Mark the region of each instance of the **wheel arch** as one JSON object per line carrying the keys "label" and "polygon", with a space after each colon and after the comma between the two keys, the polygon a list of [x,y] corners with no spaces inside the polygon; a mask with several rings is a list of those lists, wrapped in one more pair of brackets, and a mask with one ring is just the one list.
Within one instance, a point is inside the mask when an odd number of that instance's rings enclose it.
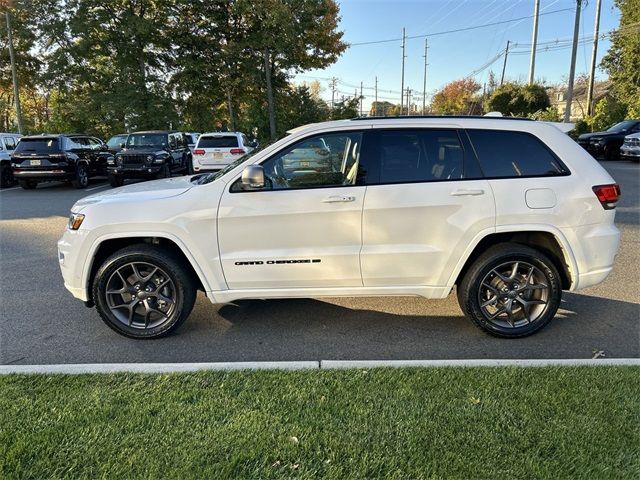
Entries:
{"label": "wheel arch", "polygon": [[491,246],[501,243],[514,243],[531,247],[545,254],[554,264],[559,273],[563,290],[568,290],[575,286],[578,273],[575,260],[567,241],[560,232],[545,229],[539,228],[505,230],[487,234],[478,240],[465,257],[464,263],[458,266],[452,276],[451,285],[459,285],[468,269],[479,256]]}
{"label": "wheel arch", "polygon": [[195,261],[193,257],[180,240],[166,235],[128,235],[124,236],[112,236],[100,239],[94,244],[84,267],[83,278],[82,284],[86,287],[88,303],[91,307],[93,303],[91,296],[93,285],[93,281],[96,273],[104,261],[113,253],[125,247],[137,244],[144,244],[153,245],[173,253],[178,257],[192,274],[198,288],[204,291],[211,291],[205,276]]}

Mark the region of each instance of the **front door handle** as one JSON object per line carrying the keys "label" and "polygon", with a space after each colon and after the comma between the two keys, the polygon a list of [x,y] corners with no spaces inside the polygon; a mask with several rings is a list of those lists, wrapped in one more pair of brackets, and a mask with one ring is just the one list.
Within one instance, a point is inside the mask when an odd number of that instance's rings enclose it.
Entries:
{"label": "front door handle", "polygon": [[475,196],[482,195],[485,193],[483,189],[458,189],[453,191],[450,195],[453,196]]}
{"label": "front door handle", "polygon": [[330,196],[322,200],[325,203],[335,203],[342,202],[342,203],[355,201],[355,197],[353,196],[341,195],[333,195],[335,196]]}

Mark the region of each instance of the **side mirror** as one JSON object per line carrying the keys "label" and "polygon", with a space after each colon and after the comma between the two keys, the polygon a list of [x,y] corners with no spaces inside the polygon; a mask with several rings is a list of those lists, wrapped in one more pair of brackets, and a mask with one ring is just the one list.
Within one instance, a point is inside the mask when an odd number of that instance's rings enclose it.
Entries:
{"label": "side mirror", "polygon": [[98,149],[101,151],[105,152],[108,151],[108,146],[105,144],[101,144]]}
{"label": "side mirror", "polygon": [[241,185],[243,190],[258,190],[264,188],[265,184],[264,171],[263,167],[260,165],[250,165],[245,167],[242,173],[241,181]]}

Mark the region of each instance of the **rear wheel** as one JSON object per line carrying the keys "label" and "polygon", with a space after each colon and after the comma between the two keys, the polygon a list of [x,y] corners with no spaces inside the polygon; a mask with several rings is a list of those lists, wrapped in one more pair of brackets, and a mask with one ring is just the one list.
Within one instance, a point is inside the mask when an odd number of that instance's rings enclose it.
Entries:
{"label": "rear wheel", "polygon": [[112,173],[108,174],[108,178],[109,184],[113,187],[118,187],[123,186],[124,182],[124,178],[120,175],[116,175]]}
{"label": "rear wheel", "polygon": [[14,179],[12,171],[10,165],[6,164],[0,165],[0,188],[6,188],[12,186],[14,183]]}
{"label": "rear wheel", "polygon": [[76,166],[76,170],[74,178],[71,181],[74,188],[80,189],[87,188],[89,180],[88,169],[85,163],[81,163]]}
{"label": "rear wheel", "polygon": [[196,296],[196,288],[193,277],[178,258],[166,251],[146,245],[136,245],[122,249],[110,256],[99,269],[94,280],[93,297],[97,309],[104,322],[111,328],[124,336],[140,339],[162,337],[177,329],[188,317],[193,307]]}
{"label": "rear wheel", "polygon": [[558,273],[553,263],[543,254],[531,248],[516,244],[500,244],[489,249],[474,262],[465,275],[458,289],[458,301],[463,311],[480,329],[494,336],[509,338],[525,337],[532,334],[544,327],[554,316],[560,304],[562,290]]}
{"label": "rear wheel", "polygon": [[37,186],[37,181],[33,180],[19,180],[19,184],[22,189],[28,190],[35,189]]}

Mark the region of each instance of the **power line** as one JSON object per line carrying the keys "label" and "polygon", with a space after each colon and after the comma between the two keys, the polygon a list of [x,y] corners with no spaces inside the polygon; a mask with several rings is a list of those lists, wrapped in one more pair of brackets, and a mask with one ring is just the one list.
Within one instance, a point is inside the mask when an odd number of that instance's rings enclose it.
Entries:
{"label": "power line", "polygon": [[[533,18],[533,15],[530,15],[521,17],[479,25],[472,26],[444,31],[427,34],[410,36],[406,36],[406,39],[410,39],[425,38],[472,30],[498,25],[505,24],[527,19]],[[349,47],[356,46],[378,44],[402,41],[402,38],[395,38],[393,39],[380,40],[372,41],[351,43]],[[573,11],[573,8],[566,8],[545,12],[539,14],[540,16],[553,14],[568,11]]]}

